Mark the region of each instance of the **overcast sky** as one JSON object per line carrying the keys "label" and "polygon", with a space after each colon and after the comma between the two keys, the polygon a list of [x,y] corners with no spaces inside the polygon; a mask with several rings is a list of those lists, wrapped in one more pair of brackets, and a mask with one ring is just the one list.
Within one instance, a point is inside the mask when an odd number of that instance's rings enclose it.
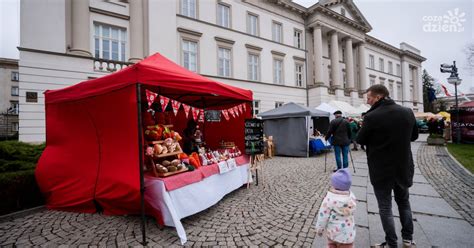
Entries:
{"label": "overcast sky", "polygon": [[[471,87],[474,93],[474,77],[467,68],[467,59],[464,50],[469,42],[474,43],[474,0],[354,0],[354,2],[374,29],[369,34],[396,47],[403,41],[421,50],[421,55],[428,59],[422,65],[431,75],[452,90],[454,88],[445,81],[449,74],[443,74],[439,72],[439,64],[444,63],[451,63],[455,60],[459,69],[459,76],[463,79],[460,89],[466,94]],[[0,0],[0,57],[13,58],[18,58],[19,54],[16,48],[19,44],[19,0]],[[458,24],[456,32],[439,30],[439,20],[445,16],[450,17],[450,24]],[[317,2],[309,0],[293,0],[303,6],[308,7]]]}

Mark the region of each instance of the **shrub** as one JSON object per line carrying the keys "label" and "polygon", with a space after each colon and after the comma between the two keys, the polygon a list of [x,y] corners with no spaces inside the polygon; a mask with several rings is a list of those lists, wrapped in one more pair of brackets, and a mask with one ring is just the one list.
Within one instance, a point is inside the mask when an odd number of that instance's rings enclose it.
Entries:
{"label": "shrub", "polygon": [[44,201],[36,182],[34,171],[38,160],[46,144],[36,145],[15,141],[2,141],[0,144],[0,199],[3,199],[0,203],[0,215],[20,210],[37,206],[44,204]]}

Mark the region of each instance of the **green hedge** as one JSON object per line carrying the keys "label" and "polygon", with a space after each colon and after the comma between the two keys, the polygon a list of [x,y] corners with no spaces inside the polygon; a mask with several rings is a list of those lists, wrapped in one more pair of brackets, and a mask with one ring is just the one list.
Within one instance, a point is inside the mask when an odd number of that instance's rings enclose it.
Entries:
{"label": "green hedge", "polygon": [[6,214],[17,211],[45,204],[36,182],[34,172],[37,162],[45,146],[44,144],[36,145],[15,141],[2,141],[0,144],[0,200],[0,215]]}

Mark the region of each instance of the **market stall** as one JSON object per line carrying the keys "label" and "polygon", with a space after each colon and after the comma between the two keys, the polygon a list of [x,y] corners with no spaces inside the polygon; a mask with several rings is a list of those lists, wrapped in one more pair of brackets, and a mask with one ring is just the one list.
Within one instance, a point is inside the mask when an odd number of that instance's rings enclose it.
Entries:
{"label": "market stall", "polygon": [[329,124],[329,113],[327,112],[308,108],[295,103],[290,102],[278,108],[261,113],[259,115],[264,121],[264,131],[267,136],[273,136],[273,141],[275,145],[275,155],[296,156],[300,156],[305,157],[309,156],[309,138],[313,133],[315,129],[322,130],[326,129]]}
{"label": "market stall", "polygon": [[[450,112],[452,119],[451,125],[452,135],[452,140],[455,141],[457,140],[457,132],[459,127],[461,142],[463,143],[474,144],[474,100],[469,102],[465,102],[459,105],[458,114],[455,108],[451,108]],[[459,115],[459,123],[457,120],[457,115]]]}
{"label": "market stall", "polygon": [[[44,194],[49,209],[92,213],[100,210],[109,215],[138,214],[144,212],[154,216],[160,224],[170,225],[168,218],[173,211],[178,212],[172,225],[178,228],[177,221],[193,212],[198,212],[214,204],[227,193],[244,183],[242,178],[246,177],[248,162],[239,149],[244,147],[244,120],[251,117],[252,92],[217,82],[191,72],[177,65],[159,54],[155,54],[133,65],[104,77],[83,82],[63,89],[45,91],[46,117],[46,147],[37,165],[36,178],[41,190]],[[199,149],[190,154],[183,153],[185,124],[191,120],[198,124],[202,135],[192,134]],[[187,212],[177,211],[180,206],[177,202],[212,194],[213,186],[215,193],[210,200],[204,200],[202,205]],[[218,180],[231,180],[234,184],[224,189],[215,186],[209,181]],[[164,206],[156,203],[170,202],[163,198],[168,193],[174,203]],[[178,193],[195,187],[194,194],[183,196]],[[218,119],[205,117],[208,113],[223,117]],[[211,188],[206,192],[198,192],[204,185]],[[145,184],[161,186],[152,186],[145,191]],[[181,241],[185,243],[186,237],[180,234]],[[205,120],[213,119],[214,123]]]}

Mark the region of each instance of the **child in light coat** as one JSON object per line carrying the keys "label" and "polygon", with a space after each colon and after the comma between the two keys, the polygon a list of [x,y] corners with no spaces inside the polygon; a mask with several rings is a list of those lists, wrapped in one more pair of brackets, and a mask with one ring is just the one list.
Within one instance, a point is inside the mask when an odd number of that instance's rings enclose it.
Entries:
{"label": "child in light coat", "polygon": [[333,247],[348,248],[353,247],[353,243],[356,235],[354,219],[354,215],[356,207],[356,199],[354,195],[350,190],[351,184],[351,176],[348,169],[338,169],[331,177],[331,188],[323,200],[318,215],[316,226],[317,235],[321,236],[325,230],[328,241],[328,247]]}

